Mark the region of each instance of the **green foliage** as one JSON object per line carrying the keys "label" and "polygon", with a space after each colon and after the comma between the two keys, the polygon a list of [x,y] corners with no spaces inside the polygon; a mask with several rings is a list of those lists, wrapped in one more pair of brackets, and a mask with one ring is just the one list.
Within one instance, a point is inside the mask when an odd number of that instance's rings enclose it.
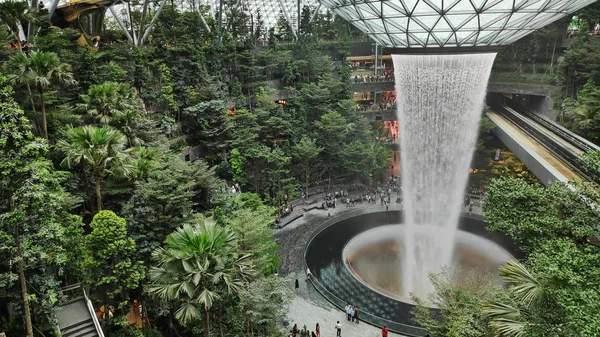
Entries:
{"label": "green foliage", "polygon": [[531,311],[527,320],[533,323],[528,325],[526,336],[556,335],[558,329],[569,335],[585,336],[597,334],[600,330],[598,311],[600,304],[600,294],[593,284],[600,275],[600,249],[587,242],[597,237],[597,225],[600,215],[595,207],[591,207],[590,202],[600,200],[600,191],[586,183],[572,182],[570,186],[556,182],[549,188],[530,185],[518,179],[497,179],[488,187],[484,207],[485,220],[491,224],[490,229],[504,232],[516,241],[522,250],[528,253],[527,268],[539,284],[548,300],[543,311]]}
{"label": "green foliage", "polygon": [[[238,307],[245,322],[246,331],[241,331],[240,335],[250,336],[254,335],[261,336],[275,336],[279,334],[279,329],[275,323],[281,321],[286,318],[288,308],[294,296],[293,291],[289,285],[293,282],[292,278],[281,278],[275,275],[271,275],[266,277],[258,279],[250,283],[240,294],[240,300]],[[234,326],[240,326],[239,321],[233,321]]]}
{"label": "green foliage", "polygon": [[143,262],[135,260],[136,248],[134,240],[127,235],[126,220],[107,210],[97,213],[90,224],[91,232],[85,239],[90,256],[88,260],[87,281],[95,290],[103,304],[119,304],[129,299],[125,292],[138,288],[145,277],[145,268]]}
{"label": "green foliage", "polygon": [[254,210],[243,208],[232,212],[227,221],[227,226],[236,234],[241,253],[251,254],[256,269],[267,275],[273,274],[279,266],[279,261],[275,253],[277,247],[273,239],[274,231],[271,225],[274,223],[275,217],[270,209],[266,208],[261,208]]}
{"label": "green foliage", "polygon": [[83,172],[89,176],[95,185],[96,203],[97,211],[102,211],[101,185],[106,175],[123,176],[128,176],[133,173],[133,167],[129,162],[131,149],[125,149],[126,137],[118,131],[108,126],[100,128],[92,126],[83,126],[85,127],[74,128],[70,127],[63,131],[63,139],[60,139],[56,145],[57,149],[64,154],[64,158],[60,165],[70,168],[77,167],[81,168]]}
{"label": "green foliage", "polygon": [[318,159],[320,154],[325,148],[317,146],[316,140],[311,138],[302,138],[295,146],[294,151],[295,157],[299,163],[303,172],[304,181],[305,187],[305,192],[308,196],[308,187],[309,189],[311,179],[313,179],[312,175],[314,175],[320,164]]}
{"label": "green foliage", "polygon": [[127,83],[105,82],[101,84],[91,85],[88,89],[87,94],[79,95],[83,103],[77,105],[79,109],[93,118],[94,122],[104,125],[124,118],[129,110],[138,111],[141,107],[141,103],[134,89]]}
{"label": "green foliage", "polygon": [[140,258],[148,260],[150,252],[157,248],[162,242],[166,236],[176,229],[191,221],[191,216],[194,211],[209,209],[220,202],[218,192],[221,182],[215,177],[214,169],[209,168],[203,161],[197,161],[191,164],[182,161],[177,157],[167,156],[153,163],[154,168],[148,172],[147,178],[136,182],[133,194],[129,200],[123,204],[123,213],[129,223],[130,234],[137,243]]}
{"label": "green foliage", "polygon": [[[418,304],[412,312],[415,322],[421,325],[434,337],[470,337],[493,336],[492,331],[489,326],[490,319],[484,313],[484,306],[486,302],[500,297],[503,292],[492,275],[482,271],[474,270],[466,272],[462,276],[459,270],[444,269],[441,273],[430,275],[430,279],[435,290],[428,299],[412,298]],[[438,309],[432,309],[427,306],[434,306]]]}
{"label": "green foliage", "polygon": [[178,309],[175,313],[175,318],[184,325],[200,320],[204,312],[205,320],[205,335],[210,335],[209,313],[217,301],[222,300],[229,296],[238,296],[254,275],[254,267],[251,262],[250,255],[244,255],[239,252],[236,240],[236,235],[226,228],[221,227],[212,222],[206,220],[198,225],[185,225],[167,237],[164,247],[159,248],[153,252],[153,258],[156,264],[149,272],[151,283],[148,290],[152,295],[164,301],[178,303]]}
{"label": "green foliage", "polygon": [[33,88],[37,89],[40,96],[40,103],[42,115],[42,137],[48,138],[47,124],[46,117],[44,95],[45,90],[55,83],[69,85],[74,85],[76,82],[72,74],[70,65],[66,63],[62,63],[56,53],[50,52],[43,52],[33,51],[28,56],[22,53],[15,54],[9,61],[8,68],[10,74],[8,78],[11,83],[26,85],[29,91]]}
{"label": "green foliage", "polygon": [[563,103],[562,109],[564,116],[563,123],[569,127],[570,129],[591,141],[596,142],[600,141],[600,89],[595,84],[593,79],[589,78],[582,90],[578,92],[576,100],[567,98]]}
{"label": "green foliage", "polygon": [[238,149],[234,148],[231,152],[230,164],[232,170],[233,180],[234,182],[243,184],[245,182],[244,163],[244,159],[241,155]]}
{"label": "green foliage", "polygon": [[[79,248],[78,239],[74,234],[81,234],[81,218],[68,213],[75,201],[61,186],[69,176],[63,172],[54,171],[52,164],[43,157],[46,152],[46,141],[34,137],[29,124],[22,111],[12,98],[12,88],[6,85],[5,77],[0,77],[0,259],[14,262],[0,273],[0,292],[5,294],[15,290],[15,281],[19,281],[20,295],[27,334],[31,336],[32,326],[32,313],[39,317],[38,324],[48,324],[46,319],[56,301],[52,286],[38,289],[37,296],[28,292],[27,282],[33,280],[41,273],[50,285],[58,275],[53,273],[43,275],[48,268],[76,270]],[[32,309],[32,302],[38,305]],[[29,270],[25,273],[26,265]]]}
{"label": "green foliage", "polygon": [[163,64],[162,63],[159,67],[161,75],[161,80],[162,86],[160,90],[160,95],[158,101],[161,106],[168,112],[172,114],[178,112],[179,108],[174,96],[173,91],[173,86],[171,74],[169,67]]}

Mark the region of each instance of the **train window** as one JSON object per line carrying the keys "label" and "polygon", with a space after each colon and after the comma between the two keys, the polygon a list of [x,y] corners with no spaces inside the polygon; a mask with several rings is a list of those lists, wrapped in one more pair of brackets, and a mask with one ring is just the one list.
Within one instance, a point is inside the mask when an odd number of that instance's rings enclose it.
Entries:
{"label": "train window", "polygon": [[102,9],[92,9],[94,10],[85,11],[79,15],[79,25],[86,38],[91,38],[97,36],[99,36],[102,30],[103,22],[105,11]]}

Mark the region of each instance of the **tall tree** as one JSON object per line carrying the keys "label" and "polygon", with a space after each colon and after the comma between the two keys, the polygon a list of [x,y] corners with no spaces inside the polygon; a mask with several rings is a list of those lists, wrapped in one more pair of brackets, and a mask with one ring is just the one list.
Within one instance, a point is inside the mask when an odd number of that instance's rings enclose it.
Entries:
{"label": "tall tree", "polygon": [[70,65],[66,63],[61,63],[56,53],[34,51],[27,55],[20,53],[15,55],[9,60],[8,67],[10,73],[9,80],[13,83],[30,85],[37,89],[40,96],[40,101],[42,117],[42,136],[47,139],[48,137],[46,113],[45,90],[53,84],[57,84],[74,85],[76,82],[72,74]]}
{"label": "tall tree", "polygon": [[316,140],[311,138],[303,138],[295,145],[294,152],[295,156],[301,167],[303,172],[303,178],[305,185],[305,192],[308,197],[308,191],[311,177],[315,172],[319,165],[318,159],[320,154],[324,148],[317,146]]}
{"label": "tall tree", "polygon": [[[139,288],[141,282],[145,277],[145,270],[143,262],[135,260],[136,246],[134,240],[127,235],[126,220],[118,216],[112,211],[105,210],[97,213],[90,224],[91,232],[85,238],[86,244],[91,255],[87,269],[87,279],[101,296],[102,304],[116,304],[128,299],[122,297],[127,290]],[[116,302],[109,303],[111,300]]]}
{"label": "tall tree", "polygon": [[86,126],[77,128],[69,128],[64,130],[62,134],[64,138],[59,140],[56,145],[57,149],[64,154],[64,158],[61,164],[69,168],[80,165],[83,171],[88,173],[95,186],[97,212],[102,211],[102,204],[101,185],[106,175],[114,175],[127,176],[133,172],[133,166],[128,163],[130,149],[125,148],[127,141],[126,137],[118,131],[108,126],[100,128],[92,126]]}
{"label": "tall tree", "polygon": [[[18,273],[20,281],[23,304],[24,320],[27,336],[32,337],[33,333],[30,304],[30,300],[27,288],[24,270],[24,251],[21,238],[22,229],[18,221],[11,221],[10,216],[16,214],[15,195],[32,177],[34,173],[33,168],[35,162],[44,156],[46,149],[45,143],[35,138],[31,131],[29,123],[24,114],[12,97],[12,88],[6,85],[6,79],[0,76],[0,81],[2,85],[0,93],[0,184],[0,194],[3,198],[3,204],[8,212],[0,216],[0,223],[7,233],[10,228],[14,233],[16,254],[18,258]],[[15,220],[23,220],[16,217]]]}
{"label": "tall tree", "polygon": [[[70,248],[65,242],[65,233],[69,230],[74,231],[80,222],[80,218],[67,213],[73,205],[73,200],[61,187],[68,175],[53,171],[52,163],[44,159],[46,148],[45,140],[34,137],[30,125],[23,112],[12,98],[12,89],[6,85],[5,78],[0,76],[0,234],[0,252],[9,254],[6,258],[14,263],[20,286],[25,330],[27,337],[33,337],[32,311],[31,302],[36,298],[28,292],[28,275],[25,271],[30,268],[38,268],[44,270],[48,267],[64,268]],[[51,275],[45,274],[45,279],[52,279]],[[12,273],[12,264],[8,270]]]}

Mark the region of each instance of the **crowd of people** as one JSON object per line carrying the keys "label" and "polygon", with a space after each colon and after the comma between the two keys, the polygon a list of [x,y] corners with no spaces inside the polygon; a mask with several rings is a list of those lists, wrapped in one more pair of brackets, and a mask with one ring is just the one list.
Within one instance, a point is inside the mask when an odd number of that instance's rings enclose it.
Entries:
{"label": "crowd of people", "polygon": [[385,75],[355,75],[354,78],[354,83],[366,83],[385,82],[389,82],[394,80],[393,75],[394,74],[389,74]]}
{"label": "crowd of people", "polygon": [[364,112],[371,111],[386,111],[390,110],[395,111],[396,107],[396,103],[395,101],[393,102],[382,102],[378,103],[372,102],[369,104],[362,104],[359,106],[359,110]]}
{"label": "crowd of people", "polygon": [[345,308],[346,316],[347,316],[347,320],[357,324],[359,323],[359,308],[351,305],[349,304],[347,304]]}
{"label": "crowd of people", "polygon": [[298,326],[298,324],[294,324],[293,328],[289,332],[289,337],[320,337],[320,327],[319,323],[316,323],[316,326],[314,331],[310,331],[308,330],[306,325],[305,324],[301,330]]}

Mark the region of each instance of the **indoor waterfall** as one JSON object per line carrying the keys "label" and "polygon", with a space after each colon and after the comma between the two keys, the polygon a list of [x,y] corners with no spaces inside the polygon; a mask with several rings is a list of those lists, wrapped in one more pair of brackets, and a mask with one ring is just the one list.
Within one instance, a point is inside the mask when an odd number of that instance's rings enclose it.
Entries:
{"label": "indoor waterfall", "polygon": [[[423,298],[433,290],[427,273],[439,271],[442,266],[451,265],[457,228],[467,182],[469,168],[477,138],[479,121],[482,112],[486,89],[495,53],[480,54],[408,55],[393,55],[400,134],[400,141],[404,211],[404,222],[407,227],[403,242],[402,277],[403,294],[411,293]],[[415,230],[417,226],[429,226],[430,230]]]}

